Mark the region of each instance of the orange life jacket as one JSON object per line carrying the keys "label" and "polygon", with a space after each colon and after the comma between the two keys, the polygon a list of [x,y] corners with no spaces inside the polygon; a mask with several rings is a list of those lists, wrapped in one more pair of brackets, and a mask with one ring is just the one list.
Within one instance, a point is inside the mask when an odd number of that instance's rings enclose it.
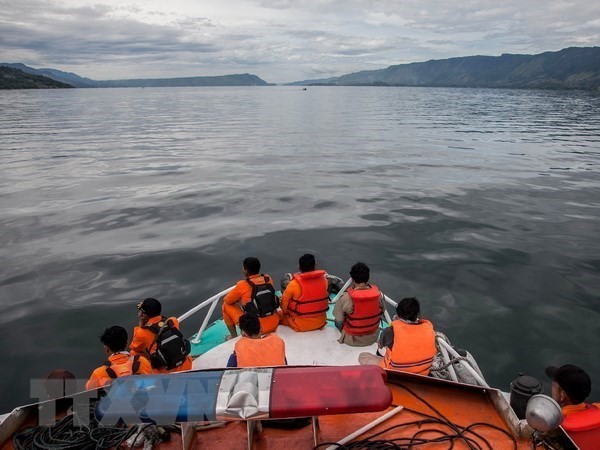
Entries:
{"label": "orange life jacket", "polygon": [[347,334],[356,335],[364,335],[373,333],[378,329],[382,311],[380,304],[381,291],[374,285],[369,285],[369,289],[358,289],[348,288],[347,292],[352,300],[354,307],[353,313],[345,316],[343,324],[343,329]]}
{"label": "orange life jacket", "polygon": [[570,414],[566,414],[561,424],[566,431],[582,431],[594,428],[600,427],[600,409],[593,405],[586,404],[586,409],[581,411],[575,412]]}
{"label": "orange life jacket", "polygon": [[124,363],[118,364],[113,364],[110,360],[105,362],[106,370],[107,375],[112,379],[120,377],[134,374],[138,374],[140,367],[140,360],[139,362],[140,355],[136,355],[128,358]]}
{"label": "orange life jacket", "polygon": [[325,271],[320,270],[294,274],[294,278],[300,285],[302,294],[297,300],[291,299],[288,304],[288,311],[293,315],[305,316],[308,315],[315,315],[325,313],[329,307],[329,295],[327,289],[327,283],[325,277]]}
{"label": "orange life jacket", "polygon": [[285,356],[285,345],[283,340],[275,334],[270,334],[260,339],[255,339],[244,337],[237,341],[235,345],[235,351],[237,359],[237,367],[260,367],[282,365],[286,365]]}
{"label": "orange life jacket", "polygon": [[431,322],[424,320],[420,320],[418,324],[409,324],[399,320],[393,320],[392,324],[394,335],[394,343],[392,349],[387,349],[384,359],[380,365],[385,368],[424,375],[428,375],[435,355],[437,351],[435,343],[435,333]]}
{"label": "orange life jacket", "polygon": [[584,410],[565,415],[561,424],[569,436],[577,445],[582,450],[594,450],[598,448],[598,442],[600,442],[600,409],[593,405],[586,405],[586,409]]}

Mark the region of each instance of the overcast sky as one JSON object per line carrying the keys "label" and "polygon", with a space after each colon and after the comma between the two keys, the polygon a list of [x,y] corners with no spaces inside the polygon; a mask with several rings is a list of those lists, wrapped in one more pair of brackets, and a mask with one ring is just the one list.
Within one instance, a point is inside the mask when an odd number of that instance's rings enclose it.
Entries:
{"label": "overcast sky", "polygon": [[278,83],[333,76],[358,71],[384,68],[390,65],[469,55],[499,55],[503,53],[538,53],[558,50],[571,46],[600,46],[600,2],[593,0],[460,0],[217,0],[143,0],[131,2],[124,0],[0,0],[0,62],[21,62],[36,68],[51,67],[96,79],[155,78],[253,73],[268,82]]}

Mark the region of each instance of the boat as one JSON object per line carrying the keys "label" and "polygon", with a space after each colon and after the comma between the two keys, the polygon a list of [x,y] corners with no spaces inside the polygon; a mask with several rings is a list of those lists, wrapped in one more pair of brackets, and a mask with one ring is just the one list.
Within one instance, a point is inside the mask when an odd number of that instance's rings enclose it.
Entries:
{"label": "boat", "polygon": [[[343,284],[330,298],[328,325],[317,331],[297,333],[282,325],[275,332],[285,341],[288,365],[268,368],[226,369],[225,365],[237,339],[226,340],[227,329],[222,319],[213,319],[221,298],[234,287],[219,292],[178,317],[179,322],[189,320],[201,311],[206,312],[198,330],[190,339],[193,370],[185,372],[116,378],[107,390],[97,389],[90,391],[73,390],[62,398],[19,407],[0,418],[0,450],[14,448],[112,448],[140,445],[145,448],[302,449],[412,448],[417,449],[525,449],[540,448],[573,449],[577,448],[560,427],[555,416],[545,417],[548,404],[556,403],[547,397],[539,399],[541,410],[527,411],[529,421],[519,419],[511,407],[508,394],[488,386],[473,357],[460,356],[443,335],[437,335],[439,378],[385,370],[377,366],[358,366],[358,353],[365,351],[375,352],[376,343],[369,347],[351,347],[337,342],[339,335],[331,316],[333,306],[350,281]],[[387,305],[395,307],[396,302],[385,295]],[[389,312],[385,310],[385,323],[391,323]]]}

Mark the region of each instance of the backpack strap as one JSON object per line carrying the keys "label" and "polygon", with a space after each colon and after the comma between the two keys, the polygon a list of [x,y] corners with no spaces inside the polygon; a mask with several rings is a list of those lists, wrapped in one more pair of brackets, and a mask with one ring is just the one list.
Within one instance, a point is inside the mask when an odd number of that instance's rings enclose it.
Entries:
{"label": "backpack strap", "polygon": [[107,360],[104,364],[106,367],[106,369],[105,369],[108,376],[112,379],[118,378],[115,372],[111,367],[112,363],[111,362]]}
{"label": "backpack strap", "polygon": [[160,327],[157,323],[150,325],[145,325],[140,328],[142,328],[150,331],[156,334],[160,333],[161,329],[162,328],[163,328],[167,321],[166,317],[162,316],[161,317],[161,322],[163,322],[163,327]]}
{"label": "backpack strap", "polygon": [[132,374],[138,374],[140,369],[140,355],[136,355],[133,357],[132,370]]}
{"label": "backpack strap", "polygon": [[[148,348],[152,348],[156,343],[158,339],[166,327],[173,327],[172,321],[170,319],[166,319],[163,315],[162,317],[162,321],[163,325],[159,327],[158,324],[155,324],[148,326],[148,329],[152,329],[150,330],[156,334],[155,338],[152,343]],[[154,327],[155,328],[150,328],[150,327]]]}
{"label": "backpack strap", "polygon": [[246,279],[246,280],[249,285],[253,288],[256,286],[255,283],[252,282],[248,276]]}

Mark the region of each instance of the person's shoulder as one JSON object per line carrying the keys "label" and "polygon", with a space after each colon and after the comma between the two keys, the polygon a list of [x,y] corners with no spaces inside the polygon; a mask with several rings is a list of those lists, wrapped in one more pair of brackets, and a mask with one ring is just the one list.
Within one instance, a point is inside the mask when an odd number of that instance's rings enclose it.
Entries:
{"label": "person's shoulder", "polygon": [[274,333],[270,333],[269,337],[273,342],[277,342],[279,344],[283,346],[285,346],[285,341],[279,336]]}
{"label": "person's shoulder", "polygon": [[288,284],[286,288],[286,290],[290,289],[294,289],[300,287],[300,284],[298,280],[294,278],[292,278]]}
{"label": "person's shoulder", "polygon": [[243,289],[248,287],[249,285],[249,284],[246,278],[242,279],[241,279],[236,283],[235,288],[238,289]]}
{"label": "person's shoulder", "polygon": [[90,377],[91,378],[105,378],[108,376],[107,371],[106,372],[107,366],[104,364],[94,369]]}
{"label": "person's shoulder", "polygon": [[342,293],[338,299],[338,301],[346,302],[351,301],[352,301],[352,298],[349,292],[347,291],[346,291]]}

